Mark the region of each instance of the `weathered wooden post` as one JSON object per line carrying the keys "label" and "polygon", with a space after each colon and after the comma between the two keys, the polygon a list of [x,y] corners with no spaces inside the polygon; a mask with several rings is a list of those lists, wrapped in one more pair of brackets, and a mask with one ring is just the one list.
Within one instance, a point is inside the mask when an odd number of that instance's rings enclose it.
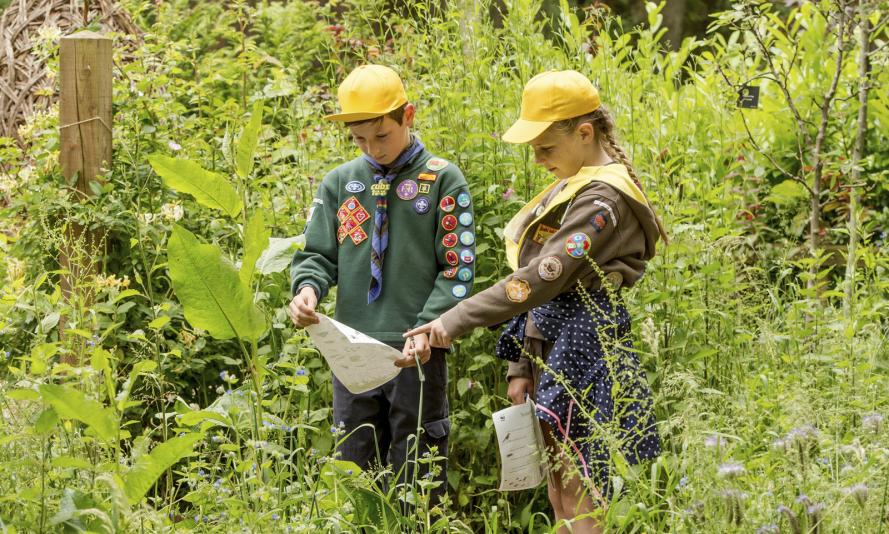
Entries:
{"label": "weathered wooden post", "polygon": [[[72,194],[81,201],[92,194],[90,184],[110,168],[112,153],[112,54],[111,39],[92,31],[83,31],[60,39],[60,162],[63,176],[72,186]],[[76,287],[86,278],[96,273],[97,261],[101,258],[102,240],[99,231],[85,228],[70,221],[67,226],[64,242],[61,247],[59,261],[66,273],[61,280],[62,291],[69,301],[78,298]],[[88,303],[91,291],[78,295]]]}

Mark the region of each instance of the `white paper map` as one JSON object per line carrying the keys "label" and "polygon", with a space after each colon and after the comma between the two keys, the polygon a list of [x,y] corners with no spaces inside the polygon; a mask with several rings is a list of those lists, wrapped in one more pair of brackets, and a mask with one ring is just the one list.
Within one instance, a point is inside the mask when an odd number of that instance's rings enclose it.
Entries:
{"label": "white paper map", "polygon": [[515,405],[494,413],[493,420],[501,457],[501,478],[500,491],[512,491],[536,488],[546,476],[546,470],[543,458],[544,445],[534,402],[529,398],[525,404]]}
{"label": "white paper map", "polygon": [[392,364],[403,356],[400,351],[324,315],[317,314],[320,320],[319,324],[307,326],[306,329],[311,339],[327,362],[336,378],[353,394],[363,393],[384,384],[399,374],[401,369]]}

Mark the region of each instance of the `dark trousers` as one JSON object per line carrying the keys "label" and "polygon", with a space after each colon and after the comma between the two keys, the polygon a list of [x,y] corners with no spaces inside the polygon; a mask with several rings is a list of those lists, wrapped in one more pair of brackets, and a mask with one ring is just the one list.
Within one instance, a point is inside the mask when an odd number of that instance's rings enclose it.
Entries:
{"label": "dark trousers", "polygon": [[[437,456],[447,458],[450,427],[448,415],[446,350],[433,348],[430,360],[421,367],[426,380],[422,383],[422,407],[420,406],[421,388],[418,370],[414,368],[403,369],[392,381],[362,394],[352,394],[334,376],[333,414],[335,425],[344,424],[344,440],[337,448],[341,459],[354,462],[363,469],[374,466],[391,465],[397,477],[397,483],[410,482],[413,478],[415,453],[420,460],[431,445],[437,447]],[[441,468],[437,478],[441,483],[432,493],[434,503],[446,493],[446,460],[438,463]],[[419,451],[415,450],[418,421],[421,417],[422,430],[419,442]],[[418,477],[426,476],[430,465],[421,463]]]}

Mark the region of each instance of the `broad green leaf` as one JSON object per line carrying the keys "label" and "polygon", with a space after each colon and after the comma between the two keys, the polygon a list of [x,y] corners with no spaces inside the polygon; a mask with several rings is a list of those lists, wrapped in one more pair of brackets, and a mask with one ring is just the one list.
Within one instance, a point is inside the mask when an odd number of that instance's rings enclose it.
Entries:
{"label": "broad green leaf", "polygon": [[82,458],[67,456],[60,456],[53,458],[51,463],[53,467],[63,468],[92,469],[92,464],[84,458]]}
{"label": "broad green leaf", "polygon": [[202,410],[185,413],[179,418],[178,423],[184,426],[192,426],[204,421],[213,421],[214,423],[221,424],[225,426],[231,426],[231,422],[229,421],[228,417],[223,414],[210,410]]}
{"label": "broad green leaf", "polygon": [[252,278],[255,271],[257,260],[268,245],[271,232],[266,227],[265,219],[262,211],[256,211],[248,222],[244,230],[244,243],[245,249],[239,273],[239,277],[246,292],[250,294],[251,282]]}
{"label": "broad green leaf", "polygon": [[248,177],[252,171],[254,163],[254,158],[260,132],[262,126],[263,104],[261,100],[258,100],[254,103],[251,118],[248,124],[244,129],[236,147],[236,172],[242,178]]}
{"label": "broad green leaf", "polygon": [[6,397],[13,400],[25,400],[34,401],[39,400],[40,396],[38,392],[34,390],[30,389],[16,389],[10,391],[6,393]]}
{"label": "broad green leaf", "polygon": [[207,330],[215,339],[230,339],[235,337],[257,341],[266,329],[265,317],[253,302],[252,295],[241,283],[233,266],[223,259],[222,251],[215,245],[203,244],[191,233],[175,224],[168,245],[169,272],[175,292],[183,306],[186,319],[195,327]]}
{"label": "broad green leaf", "polygon": [[160,330],[169,323],[171,318],[167,316],[162,315],[157,317],[148,324],[148,328],[155,330]]}
{"label": "broad green leaf", "polygon": [[173,438],[155,447],[149,454],[145,454],[139,457],[134,465],[125,476],[124,483],[124,491],[130,503],[135,504],[141,500],[162,473],[183,458],[192,454],[194,445],[203,438],[203,434],[195,433]]}
{"label": "broad green leaf", "polygon": [[53,408],[46,408],[40,415],[34,425],[34,431],[39,434],[45,434],[50,432],[57,423],[59,419],[57,414]]}
{"label": "broad green leaf", "polygon": [[798,182],[793,180],[785,180],[771,188],[770,194],[765,199],[779,205],[783,205],[792,204],[808,197],[808,193],[804,186]]}
{"label": "broad green leaf", "polygon": [[198,203],[207,207],[219,210],[233,218],[239,214],[243,205],[237,193],[230,183],[220,174],[205,170],[197,163],[189,160],[169,157],[157,154],[148,157],[150,164],[167,186],[179,192],[192,195]]}
{"label": "broad green leaf", "polygon": [[111,444],[115,443],[118,425],[114,412],[97,401],[86,398],[82,392],[61,385],[45,384],[38,387],[43,399],[53,407],[60,418],[77,420],[85,424],[93,430],[100,439]]}
{"label": "broad green leaf", "polygon": [[264,275],[280,272],[289,266],[296,250],[301,250],[305,243],[305,236],[301,235],[288,238],[270,238],[268,248],[262,252],[256,266],[260,273]]}

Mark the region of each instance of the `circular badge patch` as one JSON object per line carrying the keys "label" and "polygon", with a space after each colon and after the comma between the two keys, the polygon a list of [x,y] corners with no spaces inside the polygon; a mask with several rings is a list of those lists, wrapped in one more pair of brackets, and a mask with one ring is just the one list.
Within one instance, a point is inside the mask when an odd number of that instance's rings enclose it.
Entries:
{"label": "circular badge patch", "polygon": [[566,242],[565,247],[566,253],[573,258],[581,258],[585,257],[591,245],[591,240],[589,236],[583,233],[579,232],[569,237]]}
{"label": "circular badge patch", "polygon": [[444,212],[449,213],[454,210],[456,204],[454,198],[451,196],[445,196],[440,202],[440,209]]}
{"label": "circular badge patch", "polygon": [[561,261],[555,256],[550,256],[543,259],[538,266],[538,274],[540,278],[546,281],[554,281],[562,274],[563,268]]}
{"label": "circular badge patch", "polygon": [[474,236],[472,232],[466,231],[460,234],[460,241],[463,245],[468,246],[474,244]]}
{"label": "circular badge patch", "polygon": [[428,160],[426,165],[429,170],[434,171],[438,171],[446,167],[449,163],[445,160],[440,158],[433,158]]}
{"label": "circular badge patch", "polygon": [[518,303],[523,302],[529,297],[531,291],[529,283],[526,281],[518,278],[514,278],[505,283],[505,289],[507,297],[510,301]]}
{"label": "circular badge patch", "polygon": [[462,298],[466,296],[467,292],[467,286],[460,284],[456,284],[452,289],[452,294],[458,298]]}
{"label": "circular badge patch", "polygon": [[415,198],[418,193],[418,187],[417,183],[413,180],[406,180],[401,182],[396,189],[396,193],[399,198],[403,200],[411,200]]}
{"label": "circular badge patch", "polygon": [[456,266],[459,262],[459,258],[456,252],[452,250],[448,250],[445,257],[446,261],[449,265]]}
{"label": "circular badge patch", "polygon": [[458,270],[456,275],[459,280],[465,282],[471,281],[473,277],[473,273],[471,269],[467,267],[463,267]]}
{"label": "circular badge patch", "polygon": [[457,267],[450,267],[443,272],[444,277],[448,279],[454,279],[458,274],[458,272]]}
{"label": "circular badge patch", "polygon": [[365,185],[358,181],[351,181],[346,184],[345,188],[347,192],[354,193],[361,192],[365,190]]}
{"label": "circular badge patch", "polygon": [[443,246],[447,248],[452,248],[457,244],[458,238],[456,233],[448,233],[443,237],[442,242]]}
{"label": "circular badge patch", "polygon": [[468,226],[472,224],[473,220],[472,214],[467,212],[459,215],[458,219],[461,225],[466,226]]}
{"label": "circular badge patch", "polygon": [[470,264],[474,261],[474,256],[473,252],[469,249],[463,249],[460,254],[460,258],[463,263]]}
{"label": "circular badge patch", "polygon": [[457,218],[452,215],[447,215],[443,217],[441,222],[442,226],[445,230],[450,231],[454,230],[457,226]]}
{"label": "circular badge patch", "polygon": [[427,213],[430,209],[430,203],[428,197],[419,197],[414,203],[414,207],[415,211],[419,214],[423,214]]}
{"label": "circular badge patch", "polygon": [[468,192],[461,192],[457,197],[456,201],[459,206],[465,208],[469,206],[471,202],[471,198]]}

